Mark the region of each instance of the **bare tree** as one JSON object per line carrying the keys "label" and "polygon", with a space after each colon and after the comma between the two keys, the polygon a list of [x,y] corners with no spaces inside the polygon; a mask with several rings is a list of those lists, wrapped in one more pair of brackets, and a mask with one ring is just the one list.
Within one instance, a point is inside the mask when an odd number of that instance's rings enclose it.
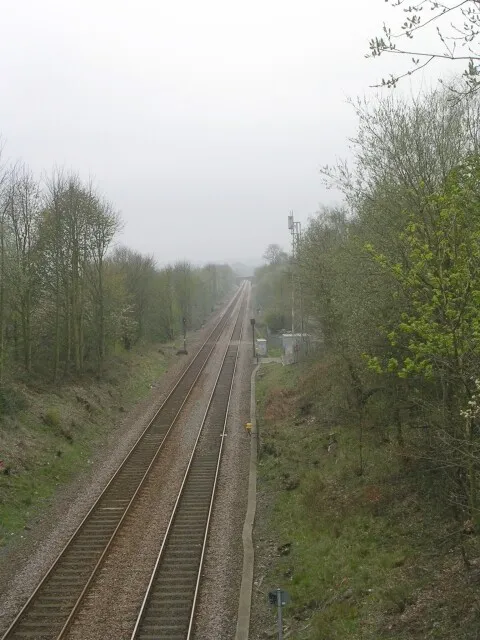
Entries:
{"label": "bare tree", "polygon": [[[437,0],[420,0],[406,6],[405,0],[385,0],[403,11],[405,19],[397,29],[384,24],[382,36],[371,39],[369,44],[370,52],[366,57],[377,57],[385,53],[411,59],[407,72],[392,74],[387,78],[382,79],[380,86],[395,87],[400,80],[426,67],[435,61],[464,61],[466,65],[463,75],[463,87],[451,85],[451,89],[460,96],[476,92],[480,86],[480,0],[450,0],[441,2]],[[412,41],[428,30],[435,30],[438,40],[438,48],[432,49],[414,45]]]}
{"label": "bare tree", "polygon": [[277,244],[269,244],[262,257],[271,265],[286,263],[288,259],[287,253]]}
{"label": "bare tree", "polygon": [[91,239],[89,243],[89,251],[93,276],[92,281],[96,319],[95,330],[97,341],[97,354],[100,367],[106,354],[106,328],[105,305],[105,257],[112,241],[121,226],[119,215],[108,201],[99,199],[91,190],[89,196],[90,202],[89,223]]}
{"label": "bare tree", "polygon": [[7,272],[6,263],[7,259],[6,254],[9,230],[8,219],[8,211],[10,204],[10,200],[9,183],[12,170],[2,163],[3,145],[3,141],[0,140],[0,383],[3,379],[6,355],[5,342],[7,295]]}
{"label": "bare tree", "polygon": [[13,170],[10,183],[8,215],[13,237],[13,256],[12,275],[15,285],[12,297],[16,314],[15,323],[15,337],[16,333],[17,318],[21,319],[22,345],[24,364],[27,372],[31,372],[32,356],[32,318],[37,287],[38,275],[37,277],[36,247],[42,203],[42,196],[39,184],[35,180],[30,170],[23,165]]}

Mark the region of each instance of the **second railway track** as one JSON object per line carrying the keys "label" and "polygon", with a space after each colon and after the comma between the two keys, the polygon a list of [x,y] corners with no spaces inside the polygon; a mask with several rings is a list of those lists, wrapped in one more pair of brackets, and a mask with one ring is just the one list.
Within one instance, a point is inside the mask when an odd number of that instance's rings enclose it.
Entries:
{"label": "second railway track", "polygon": [[94,577],[104,561],[110,546],[152,465],[214,348],[243,292],[240,290],[235,297],[210,335],[126,458],[53,565],[6,632],[2,640],[25,639],[50,640],[63,638]]}
{"label": "second railway track", "polygon": [[233,331],[230,344],[227,349],[184,477],[150,582],[131,640],[189,640],[192,636],[196,603],[199,589],[210,520],[221,459],[231,395],[237,363],[245,309],[243,304]]}

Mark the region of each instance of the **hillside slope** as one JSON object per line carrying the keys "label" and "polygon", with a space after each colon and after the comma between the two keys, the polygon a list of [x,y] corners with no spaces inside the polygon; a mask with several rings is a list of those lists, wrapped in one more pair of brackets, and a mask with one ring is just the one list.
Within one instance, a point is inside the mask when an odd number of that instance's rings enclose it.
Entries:
{"label": "hillside slope", "polygon": [[470,523],[458,522],[448,511],[442,510],[414,458],[400,454],[388,424],[382,434],[365,424],[360,438],[359,426],[346,411],[341,413],[335,405],[335,392],[326,364],[288,367],[273,364],[263,366],[258,375],[257,403],[261,448],[258,484],[258,506],[255,530],[256,562],[252,640],[276,636],[276,610],[268,606],[267,593],[279,586],[290,593],[291,601],[284,612],[285,636],[293,640],[379,640],[427,638],[472,640],[478,638],[480,566],[480,545]]}

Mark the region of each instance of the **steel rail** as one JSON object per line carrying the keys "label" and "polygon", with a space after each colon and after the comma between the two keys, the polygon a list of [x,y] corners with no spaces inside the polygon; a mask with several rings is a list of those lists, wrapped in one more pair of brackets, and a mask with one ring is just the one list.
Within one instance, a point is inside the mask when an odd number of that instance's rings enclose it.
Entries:
{"label": "steel rail", "polygon": [[[190,640],[193,629],[194,619],[200,586],[201,576],[206,550],[215,495],[222,456],[228,418],[228,415],[238,362],[239,355],[240,351],[238,345],[235,356],[234,368],[232,375],[225,414],[224,422],[221,437],[220,447],[214,480],[213,488],[209,508],[202,549],[195,590],[187,635],[187,640]],[[239,339],[240,344],[243,336],[243,325],[242,323]]]}
{"label": "steel rail", "polygon": [[[205,362],[198,373],[192,385],[188,391],[173,421],[164,436],[151,462],[147,468],[135,492],[125,510],[103,552],[69,615],[56,640],[62,640],[65,636],[71,625],[79,609],[82,602],[98,572],[107,556],[111,546],[125,519],[129,514],[130,509],[143,486],[164,445],[169,434],[174,426],[181,411],[188,399],[211,354],[217,343],[215,342],[210,351]],[[234,303],[238,303],[237,298]],[[226,313],[228,316],[228,309]]]}
{"label": "steel rail", "polygon": [[[185,369],[146,427],[137,439],[105,487],[81,522],[62,549],[49,569],[3,635],[1,640],[12,640],[16,638],[33,638],[37,639],[45,637],[60,639],[64,636],[93,578],[104,561],[107,552],[124,519],[160,452],[209,359],[223,330],[227,324],[235,307],[244,292],[244,285],[237,292],[204,342],[192,360]],[[175,415],[169,422],[165,433],[161,434],[161,441],[156,444],[157,448],[153,454],[145,472],[140,476],[140,480],[130,499],[122,506],[109,508],[113,510],[122,510],[122,514],[108,539],[106,546],[101,553],[82,590],[59,633],[45,635],[49,623],[48,619],[43,618],[36,631],[34,622],[28,623],[23,632],[20,628],[24,617],[29,613],[42,589],[53,575],[66,553],[84,530],[109,490],[115,487],[115,482],[146,438],[153,425],[161,416],[162,411],[170,400],[174,399],[174,394],[180,389],[180,385],[192,370],[194,374],[194,378],[178,408],[174,406]],[[204,363],[201,362],[201,353],[207,351]],[[200,367],[196,375],[194,367],[199,363]],[[51,605],[46,610],[53,610],[58,608]]]}
{"label": "steel rail", "polygon": [[[246,304],[242,306],[232,333],[232,339],[240,321],[237,345],[229,344],[226,350],[192,452],[162,543],[130,640],[174,638],[190,639],[192,631],[201,578],[202,571],[222,455],[228,415],[239,355],[239,346],[242,335]],[[180,525],[177,537],[186,539],[182,565],[177,557],[180,552],[178,546],[175,550],[175,558],[171,561],[180,575],[178,581],[173,574],[173,590],[170,594],[171,602],[179,604],[184,614],[184,629],[180,629],[182,622],[177,616],[168,629],[164,628],[172,614],[168,602],[164,603],[162,612],[162,601],[153,602],[155,589],[161,582],[159,575],[163,566],[168,558],[168,546],[173,535],[177,518],[182,515],[182,500],[187,496],[187,508],[183,515],[188,515],[189,508],[198,513],[201,508],[195,495],[188,497],[186,490],[187,484],[192,478],[200,441],[203,435],[206,439],[217,436],[220,440],[216,461],[211,479],[212,485],[205,499],[207,514],[202,533],[196,535],[186,524]],[[234,361],[228,384],[227,398],[225,406],[222,410],[222,422],[220,435],[212,427],[209,434],[205,434],[205,425],[211,417],[213,405],[219,393],[219,385],[227,359],[234,348]],[[178,603],[179,592],[182,577],[188,582],[192,568],[188,568],[188,557],[192,546],[198,546],[198,536],[201,536],[201,546],[200,557],[191,559],[196,576],[190,604],[186,602]],[[150,619],[164,615],[162,623],[155,623]],[[204,473],[200,478],[200,482],[209,482]],[[201,472],[201,458],[197,465],[196,471]],[[160,635],[162,625],[165,631]]]}

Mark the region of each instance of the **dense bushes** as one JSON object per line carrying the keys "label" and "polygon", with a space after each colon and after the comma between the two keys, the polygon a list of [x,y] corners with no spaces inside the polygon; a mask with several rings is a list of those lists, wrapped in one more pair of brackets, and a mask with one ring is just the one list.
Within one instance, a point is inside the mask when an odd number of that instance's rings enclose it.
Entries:
{"label": "dense bushes", "polygon": [[325,208],[311,220],[301,242],[297,270],[309,316],[321,326],[326,348],[345,386],[345,400],[361,425],[376,425],[380,439],[386,426],[394,426],[401,455],[415,460],[443,490],[442,497],[458,511],[478,519],[478,480],[480,445],[478,379],[480,375],[480,223],[479,98],[474,95],[461,102],[449,100],[449,94],[436,91],[410,103],[396,98],[381,99],[374,105],[356,104],[360,127],[353,143],[353,162],[323,169],[327,179],[345,193],[345,206]]}

